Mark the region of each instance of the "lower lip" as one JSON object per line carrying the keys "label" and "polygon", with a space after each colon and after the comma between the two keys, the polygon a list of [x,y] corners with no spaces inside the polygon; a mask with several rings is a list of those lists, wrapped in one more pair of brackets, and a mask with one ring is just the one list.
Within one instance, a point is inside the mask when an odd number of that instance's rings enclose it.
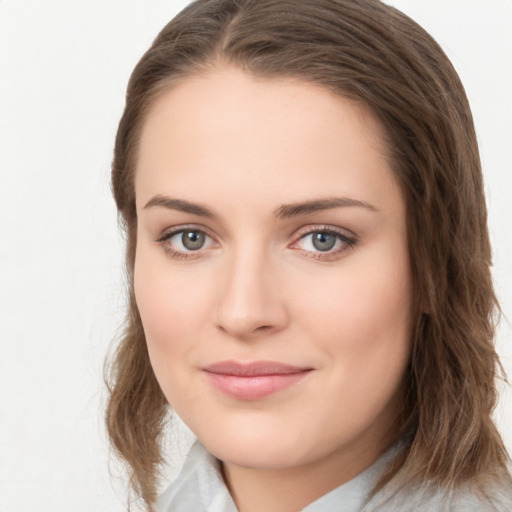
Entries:
{"label": "lower lip", "polygon": [[258,400],[274,394],[287,388],[299,382],[310,373],[310,370],[293,373],[266,375],[242,376],[205,372],[212,385],[221,392],[233,398],[241,400]]}

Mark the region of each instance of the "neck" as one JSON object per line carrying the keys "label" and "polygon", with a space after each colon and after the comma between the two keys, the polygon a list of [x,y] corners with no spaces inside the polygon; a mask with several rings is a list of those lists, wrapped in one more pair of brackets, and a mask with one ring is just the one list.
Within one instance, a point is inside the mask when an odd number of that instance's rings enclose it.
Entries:
{"label": "neck", "polygon": [[366,438],[363,444],[356,442],[351,447],[344,446],[342,450],[330,453],[323,458],[312,463],[300,464],[285,468],[253,468],[243,467],[224,462],[223,467],[224,478],[239,512],[255,512],[263,510],[267,512],[295,512],[301,510],[308,505],[327,493],[352,479],[373,464],[385,450],[389,444],[382,441],[368,444]]}

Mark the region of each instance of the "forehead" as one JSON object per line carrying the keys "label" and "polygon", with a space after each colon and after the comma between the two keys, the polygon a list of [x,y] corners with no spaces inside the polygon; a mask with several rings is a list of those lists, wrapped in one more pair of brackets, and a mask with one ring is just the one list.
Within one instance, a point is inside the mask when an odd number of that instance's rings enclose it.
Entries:
{"label": "forehead", "polygon": [[[207,202],[215,193],[224,191],[226,198],[233,201],[248,194],[252,196],[260,192],[271,200],[302,200],[309,189],[309,196],[357,194],[363,200],[374,202],[395,192],[396,184],[388,164],[380,125],[366,107],[359,102],[338,96],[317,85],[290,79],[259,79],[233,68],[219,68],[204,74],[188,78],[166,92],[156,101],[148,115],[142,129],[136,178],[137,203],[153,193],[194,193],[193,199]],[[274,197],[276,191],[289,196],[284,198]]]}

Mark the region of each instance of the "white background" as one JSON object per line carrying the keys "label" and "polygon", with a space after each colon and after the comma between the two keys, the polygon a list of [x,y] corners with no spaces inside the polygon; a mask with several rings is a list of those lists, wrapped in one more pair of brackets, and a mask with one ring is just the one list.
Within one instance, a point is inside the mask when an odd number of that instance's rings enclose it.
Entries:
{"label": "white background", "polygon": [[[110,483],[108,447],[102,423],[102,408],[105,400],[101,361],[121,322],[123,298],[122,240],[117,230],[116,213],[108,184],[115,130],[122,111],[126,84],[133,66],[165,23],[188,2],[172,0],[77,1],[0,0],[0,441],[0,512],[81,512],[125,510],[123,488]],[[395,0],[391,2],[421,23],[443,46],[459,71],[472,105],[481,147],[495,256],[494,277],[505,315],[512,315],[512,250],[511,219],[512,175],[512,0]],[[512,393],[504,390],[496,416],[508,447],[512,449]],[[512,377],[511,325],[504,318],[497,343],[506,368]]]}

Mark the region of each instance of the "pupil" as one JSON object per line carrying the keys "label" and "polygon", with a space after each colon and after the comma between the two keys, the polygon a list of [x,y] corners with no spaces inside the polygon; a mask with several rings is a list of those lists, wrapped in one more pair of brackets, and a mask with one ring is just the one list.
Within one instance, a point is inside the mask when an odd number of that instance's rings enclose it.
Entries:
{"label": "pupil", "polygon": [[205,235],[202,233],[193,231],[189,231],[182,234],[182,242],[185,247],[190,250],[197,250],[201,248],[204,244],[205,240]]}
{"label": "pupil", "polygon": [[317,250],[322,251],[327,251],[333,248],[337,239],[334,235],[327,233],[314,233],[313,236],[313,245]]}

